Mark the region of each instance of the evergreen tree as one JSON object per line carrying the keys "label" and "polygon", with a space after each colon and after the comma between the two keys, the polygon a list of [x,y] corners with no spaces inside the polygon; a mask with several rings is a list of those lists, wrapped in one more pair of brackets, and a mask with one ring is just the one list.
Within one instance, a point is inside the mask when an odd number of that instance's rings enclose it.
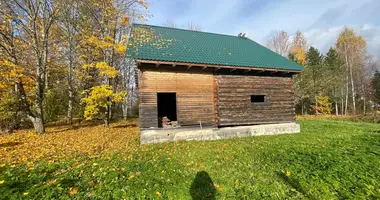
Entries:
{"label": "evergreen tree", "polygon": [[373,101],[374,99],[375,104],[380,104],[380,72],[377,70],[376,70],[374,75],[372,79],[373,96]]}
{"label": "evergreen tree", "polygon": [[[326,74],[324,84],[326,92],[326,93],[334,103],[335,105],[335,114],[338,115],[339,113],[339,106],[338,106],[341,100],[343,102],[344,95],[341,93],[344,93],[345,82],[344,77],[344,66],[343,68],[344,63],[343,62],[339,56],[338,52],[333,48],[330,48],[328,52],[324,61],[324,62],[326,66]],[[341,110],[343,110],[343,106],[341,106]]]}
{"label": "evergreen tree", "polygon": [[314,99],[315,107],[313,107],[315,111],[315,114],[318,114],[318,103],[317,99],[319,92],[320,94],[321,87],[321,83],[322,83],[321,79],[323,76],[322,71],[323,71],[322,67],[323,63],[323,57],[319,51],[319,50],[313,47],[310,47],[310,48],[306,54],[306,60],[308,68],[308,74],[309,72],[311,78],[311,82]]}

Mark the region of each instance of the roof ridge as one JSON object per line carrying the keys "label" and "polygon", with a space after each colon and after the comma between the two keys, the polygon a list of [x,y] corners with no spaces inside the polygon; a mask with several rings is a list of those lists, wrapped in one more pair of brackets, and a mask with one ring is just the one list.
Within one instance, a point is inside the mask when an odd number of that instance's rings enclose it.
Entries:
{"label": "roof ridge", "polygon": [[[237,38],[241,38],[241,37],[233,35],[224,34],[218,33],[208,32],[202,31],[192,30],[181,28],[177,28],[162,26],[155,25],[143,24],[137,23],[133,23],[132,26],[136,25],[143,26],[157,27],[159,28],[174,29],[184,31],[194,32],[201,33],[216,35],[226,36],[231,37]],[[247,37],[243,39],[247,39],[252,40]]]}

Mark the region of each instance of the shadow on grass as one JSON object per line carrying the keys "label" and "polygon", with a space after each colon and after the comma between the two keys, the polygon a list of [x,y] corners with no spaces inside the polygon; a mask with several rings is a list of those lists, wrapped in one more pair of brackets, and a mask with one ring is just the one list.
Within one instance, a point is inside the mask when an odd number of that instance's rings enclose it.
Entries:
{"label": "shadow on grass", "polygon": [[24,143],[18,142],[8,142],[0,144],[0,147],[11,147],[16,146]]}
{"label": "shadow on grass", "polygon": [[112,126],[112,128],[132,128],[137,127],[137,124],[123,124],[125,125],[120,125]]}
{"label": "shadow on grass", "polygon": [[[90,127],[98,126],[103,124],[105,123],[101,120],[93,120],[95,121],[88,122],[84,122],[76,124],[70,125],[50,125],[48,126],[49,128],[54,127],[56,127],[56,130],[48,130],[47,133],[59,133],[71,130],[77,130],[81,128]],[[62,129],[57,129],[60,128]]]}
{"label": "shadow on grass", "polygon": [[192,197],[193,200],[201,200],[205,199],[214,200],[215,198],[216,188],[215,190],[214,184],[211,178],[208,174],[208,173],[204,171],[199,171],[201,172],[197,172],[195,179],[194,179],[190,189],[190,193]]}
{"label": "shadow on grass", "polygon": [[277,176],[281,178],[281,180],[294,189],[302,194],[306,197],[310,199],[316,199],[315,197],[310,194],[307,193],[303,188],[299,182],[295,179],[291,177],[287,177],[283,172],[276,172]]}

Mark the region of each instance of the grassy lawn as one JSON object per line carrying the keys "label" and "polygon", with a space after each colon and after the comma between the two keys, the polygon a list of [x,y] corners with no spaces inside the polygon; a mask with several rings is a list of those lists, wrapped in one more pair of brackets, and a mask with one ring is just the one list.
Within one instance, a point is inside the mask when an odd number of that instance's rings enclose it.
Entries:
{"label": "grassy lawn", "polygon": [[48,129],[48,135],[37,136],[27,131],[21,131],[12,135],[0,136],[0,199],[51,199],[55,198],[72,199],[188,199],[205,196],[211,199],[331,199],[339,198],[344,199],[380,199],[380,125],[375,124],[316,120],[301,120],[302,133],[298,134],[255,137],[202,142],[198,141],[169,143],[139,146],[138,129],[135,121],[113,124],[111,129],[104,129],[101,125],[71,128],[67,127],[56,127]]}

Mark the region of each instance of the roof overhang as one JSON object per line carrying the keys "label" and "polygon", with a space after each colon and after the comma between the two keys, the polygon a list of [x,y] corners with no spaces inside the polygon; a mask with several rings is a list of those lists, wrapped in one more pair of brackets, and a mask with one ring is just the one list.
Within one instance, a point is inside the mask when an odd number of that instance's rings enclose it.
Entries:
{"label": "roof overhang", "polygon": [[217,70],[224,68],[225,69],[229,69],[232,71],[239,69],[244,70],[247,72],[252,71],[273,72],[273,73],[277,72],[288,73],[299,73],[302,71],[296,70],[291,70],[272,68],[251,67],[241,66],[236,66],[220,65],[210,64],[192,63],[178,62],[164,61],[150,60],[136,59],[136,63],[139,65],[143,63],[151,64],[155,64],[157,68],[160,65],[170,65],[174,67],[179,66],[187,66],[187,68],[196,67],[200,67],[202,70],[208,68],[214,68]]}

